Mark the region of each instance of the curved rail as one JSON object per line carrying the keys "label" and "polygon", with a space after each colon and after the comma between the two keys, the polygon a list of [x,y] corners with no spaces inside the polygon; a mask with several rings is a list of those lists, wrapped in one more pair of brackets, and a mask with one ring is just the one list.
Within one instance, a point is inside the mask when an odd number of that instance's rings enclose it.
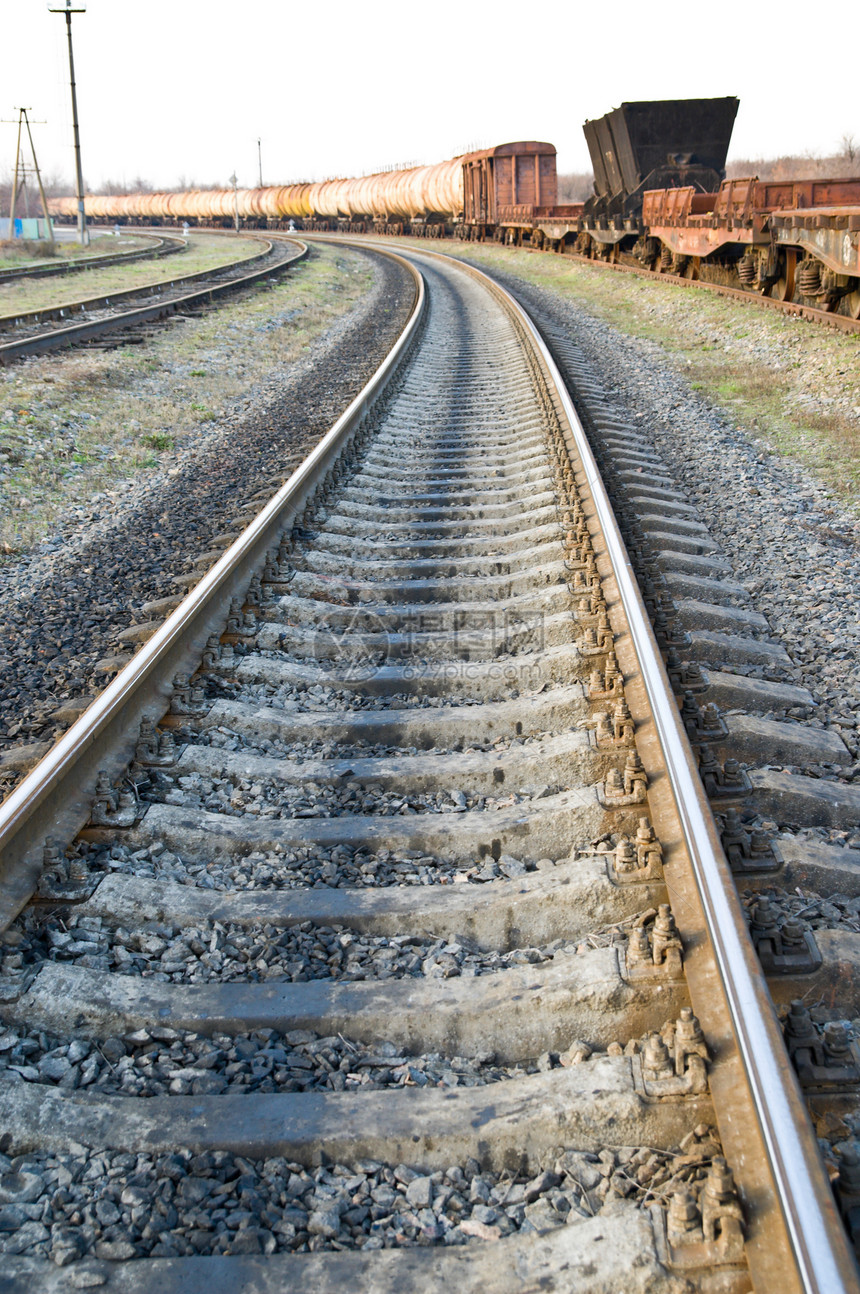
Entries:
{"label": "curved rail", "polygon": [[[288,241],[301,248],[297,255],[278,263],[207,287],[146,306],[120,312],[109,317],[71,325],[45,333],[0,345],[0,364],[8,363],[26,356],[57,349],[125,328],[166,317],[184,308],[207,304],[229,293],[254,284],[287,268],[308,254],[306,243],[291,237]],[[218,270],[207,270],[172,282],[190,282],[204,278],[211,279]],[[83,309],[95,303],[104,304],[108,297],[77,304],[77,308]],[[135,290],[132,295],[139,295],[151,290],[163,284]],[[271,244],[262,256],[269,255]],[[112,294],[110,299],[115,300],[119,294]],[[255,256],[249,260],[255,260],[261,257]]]}
{"label": "curved rail", "polygon": [[[781,1030],[762,971],[748,935],[742,909],[654,634],[608,497],[584,431],[550,352],[524,310],[534,342],[554,378],[575,438],[611,556],[622,602],[633,634],[635,652],[648,697],[709,934],[724,999],[768,1159],[776,1197],[795,1263],[800,1290],[823,1294],[856,1288],[856,1270],[797,1080],[787,1060]],[[760,1289],[792,1288],[781,1241],[767,1225],[746,1245],[755,1282]],[[734,1116],[740,1104],[730,1082],[724,1057],[722,1082],[716,1068],[711,1080],[724,1142],[741,1160],[752,1130],[732,1120],[732,1130],[724,1129],[726,1099]],[[704,966],[695,971],[692,958],[687,973],[694,1004],[698,993],[709,997],[708,1017],[713,1018],[714,995]],[[681,884],[680,871],[673,870],[671,881]],[[738,1180],[743,1181],[744,1169],[738,1168]]]}
{"label": "curved rail", "polygon": [[[689,954],[684,962],[693,1003],[717,1049],[710,1079],[722,1135],[750,1212],[749,1263],[757,1289],[826,1294],[857,1288],[856,1272],[794,1076],[785,1061],[778,1024],[746,933],[740,907],[646,612],[612,510],[584,432],[551,355],[527,314],[507,292],[480,271],[461,265],[500,301],[537,358],[580,464],[575,473],[587,514],[599,533],[598,567],[609,588],[615,585],[610,612],[621,670],[631,680],[627,694],[645,767],[655,772],[649,797],[654,824],[666,846],[666,879]],[[59,830],[68,835],[86,820],[90,788],[99,768],[115,774],[126,765],[140,718],[158,718],[167,706],[170,678],[194,661],[207,638],[223,621],[223,601],[239,591],[279,534],[301,510],[315,486],[396,371],[419,327],[425,296],[420,275],[410,266],[418,286],[409,324],[376,375],[311,454],[201,582],[0,809],[0,844],[5,862],[0,874],[2,914],[8,921],[22,906],[38,879],[44,837]],[[406,266],[410,262],[379,247]]]}
{"label": "curved rail", "polygon": [[657,273],[630,264],[607,262],[574,253],[565,253],[566,257],[579,263],[587,264],[595,268],[633,274],[648,281],[667,282],[673,285],[688,288],[704,288],[743,303],[776,310],[849,333],[860,332],[860,320],[800,303],[778,299],[697,278],[692,279],[673,274]]}
{"label": "curved rail", "polygon": [[302,510],[319,481],[395,375],[418,329],[425,305],[424,279],[404,258],[388,250],[385,254],[409,270],[415,284],[415,299],[406,327],[380,367],[322,440],[188,596],[0,807],[0,929],[4,928],[27,902],[39,881],[45,840],[56,832],[71,837],[88,820],[91,787],[100,768],[117,773],[128,763],[141,718],[162,716],[168,703],[173,675],[196,665],[209,634],[223,629],[223,608],[233,595],[243,590],[281,533]]}
{"label": "curved rail", "polygon": [[145,259],[154,258],[186,250],[188,244],[186,238],[173,236],[158,236],[139,231],[135,236],[154,240],[156,246],[127,252],[120,252],[49,264],[36,264],[30,267],[0,269],[0,283],[25,278],[51,277]]}
{"label": "curved rail", "polygon": [[[590,444],[552,355],[524,307],[489,276],[471,266],[462,267],[487,284],[521,322],[541,360],[571,431],[604,540],[632,640],[617,642],[616,651],[625,676],[633,659],[643,681],[647,704],[636,711],[636,689],[625,688],[630,707],[642,736],[641,754],[646,765],[648,740],[657,744],[668,778],[668,789],[656,801],[680,822],[695,888],[690,885],[686,862],[680,858],[666,864],[666,877],[678,907],[678,925],[696,951],[684,962],[695,1011],[718,1034],[720,1056],[710,1075],[721,1135],[742,1192],[757,1213],[746,1249],[756,1289],[828,1294],[857,1289],[857,1269],[834,1199],[800,1087],[786,1055],[780,1025],[747,929],[737,892],[643,600]],[[652,816],[662,838],[671,839],[671,827],[655,805]],[[714,953],[702,948],[694,902],[699,908]],[[758,1131],[763,1156],[752,1153],[750,1142]],[[421,250],[421,255],[447,259],[443,253]],[[648,715],[653,717],[653,734],[648,734]],[[747,1122],[753,1113],[757,1129]]]}
{"label": "curved rail", "polygon": [[[557,253],[523,245],[510,249],[552,255],[562,255],[566,260],[598,269],[633,274],[647,281],[662,282],[685,288],[702,288],[738,301],[743,304],[764,307],[852,334],[860,331],[860,320],[793,301],[786,301],[697,278],[692,279],[668,273],[656,273],[635,265],[601,260],[572,252]],[[424,239],[407,244],[420,254],[425,254]],[[375,235],[348,235],[330,234],[344,242],[346,239],[375,237]],[[507,249],[508,245],[481,239],[477,244]],[[465,249],[473,245],[465,239],[456,241]]]}
{"label": "curved rail", "polygon": [[105,308],[124,301],[132,300],[186,284],[203,281],[219,274],[230,272],[238,267],[259,262],[272,252],[274,244],[270,240],[248,239],[256,244],[262,243],[263,249],[214,267],[166,279],[152,281],[138,286],[47,306],[28,311],[24,311],[0,316],[0,329],[7,329],[34,324],[65,317],[74,313]]}

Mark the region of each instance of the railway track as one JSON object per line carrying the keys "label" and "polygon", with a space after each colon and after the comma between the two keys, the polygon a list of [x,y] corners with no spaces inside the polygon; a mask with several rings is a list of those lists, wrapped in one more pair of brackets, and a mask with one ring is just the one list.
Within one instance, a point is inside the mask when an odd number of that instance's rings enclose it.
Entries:
{"label": "railway track", "polygon": [[183,236],[171,235],[158,236],[141,230],[134,230],[135,236],[150,239],[152,246],[133,251],[91,256],[46,264],[42,263],[23,267],[9,267],[0,269],[0,283],[21,278],[54,277],[72,273],[78,273],[107,266],[169,255],[187,248],[187,241]]}
{"label": "railway track", "polygon": [[698,277],[688,277],[659,270],[655,271],[628,263],[601,260],[575,253],[564,253],[577,262],[612,271],[633,274],[645,279],[666,282],[684,288],[702,288],[731,298],[741,303],[777,311],[849,333],[860,332],[860,319],[806,304],[748,291]]}
{"label": "railway track", "polygon": [[661,268],[649,269],[633,262],[633,258],[625,253],[626,260],[615,260],[584,255],[570,250],[551,251],[546,245],[533,248],[523,244],[515,244],[517,250],[534,251],[542,255],[561,255],[577,263],[587,265],[598,271],[603,270],[631,274],[646,280],[667,283],[683,288],[699,288],[718,293],[744,304],[778,311],[845,332],[852,333],[860,331],[860,319],[796,301],[785,300],[699,277],[698,269],[693,276],[675,274]]}
{"label": "railway track", "polygon": [[[298,240],[282,240],[276,243],[263,239],[263,248],[230,264],[123,291],[114,292],[24,313],[0,317],[0,333],[15,333],[12,340],[0,342],[0,364],[7,364],[27,356],[87,343],[109,335],[115,344],[135,336],[143,326],[177,313],[201,308],[224,296],[282,272],[306,253],[305,244]],[[84,316],[80,322],[67,323],[58,328],[48,326],[52,321],[77,315]],[[139,303],[128,308],[130,300]]]}
{"label": "railway track", "polygon": [[422,274],[409,327],[371,385],[98,699],[0,808],[4,942],[0,1092],[4,1207],[25,1242],[7,1249],[0,1290],[203,1288],[435,1288],[452,1279],[471,1290],[584,1289],[854,1290],[857,1276],[688,743],[595,463],[551,357],[525,315],[483,276],[431,256],[412,256]]}

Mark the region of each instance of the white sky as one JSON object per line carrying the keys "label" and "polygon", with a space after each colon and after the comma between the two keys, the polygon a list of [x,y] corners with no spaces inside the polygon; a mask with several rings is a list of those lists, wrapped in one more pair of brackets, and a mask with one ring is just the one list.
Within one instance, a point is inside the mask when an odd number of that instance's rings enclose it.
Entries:
{"label": "white sky", "polygon": [[[157,187],[183,183],[224,184],[234,168],[241,186],[257,183],[257,135],[261,135],[264,183],[357,174],[392,164],[439,161],[466,150],[516,139],[545,139],[557,145],[559,172],[590,169],[580,123],[631,99],[736,95],[742,100],[729,157],[835,152],[846,133],[860,141],[860,104],[853,76],[827,76],[817,92],[776,71],[782,54],[795,62],[806,37],[765,14],[718,18],[715,7],[668,0],[656,8],[621,0],[606,7],[533,4],[372,4],[325,0],[302,6],[271,0],[137,0],[89,0],[86,13],[73,18],[83,165],[88,186],[143,177]],[[45,0],[5,0],[0,53],[0,117],[7,119],[22,105],[48,123],[33,129],[40,163],[46,172],[74,176],[64,17],[49,13]],[[12,166],[14,128],[0,126],[0,173]]]}

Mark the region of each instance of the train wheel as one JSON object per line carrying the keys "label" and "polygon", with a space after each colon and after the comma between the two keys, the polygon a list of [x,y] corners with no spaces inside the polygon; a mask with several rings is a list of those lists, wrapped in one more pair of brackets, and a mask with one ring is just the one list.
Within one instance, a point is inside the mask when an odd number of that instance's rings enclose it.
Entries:
{"label": "train wheel", "polygon": [[786,251],[780,278],[772,283],[766,293],[770,297],[783,301],[790,301],[794,298],[795,284],[795,275],[797,260],[797,253],[793,248]]}
{"label": "train wheel", "polygon": [[695,281],[699,279],[700,275],[700,258],[695,256],[691,256],[687,260],[683,273],[684,278]]}
{"label": "train wheel", "polygon": [[854,279],[857,286],[854,290],[846,295],[845,300],[846,309],[849,317],[856,319],[860,319],[860,280]]}

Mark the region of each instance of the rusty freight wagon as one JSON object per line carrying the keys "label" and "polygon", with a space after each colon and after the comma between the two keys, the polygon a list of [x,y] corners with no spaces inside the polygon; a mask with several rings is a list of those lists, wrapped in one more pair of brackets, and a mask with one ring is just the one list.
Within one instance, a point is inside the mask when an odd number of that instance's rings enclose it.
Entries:
{"label": "rusty freight wagon", "polygon": [[716,189],[725,175],[725,163],[739,100],[733,97],[712,99],[670,100],[626,102],[599,119],[586,121],[583,127],[594,171],[594,194],[584,205],[581,231],[603,252],[636,239],[642,232],[642,202],[646,190],[684,186],[702,194]]}
{"label": "rusty freight wagon", "polygon": [[556,150],[552,144],[534,141],[519,141],[468,154],[462,158],[464,200],[463,223],[472,238],[483,238],[498,231],[531,230],[536,209],[553,207],[557,200]]}
{"label": "rusty freight wagon", "polygon": [[642,216],[648,234],[639,250],[639,259],[657,271],[673,270],[686,276],[729,284],[787,301],[798,300],[860,319],[860,178],[812,180],[762,181],[754,177],[724,181],[714,193],[700,194],[687,187],[650,191],[644,195]]}

